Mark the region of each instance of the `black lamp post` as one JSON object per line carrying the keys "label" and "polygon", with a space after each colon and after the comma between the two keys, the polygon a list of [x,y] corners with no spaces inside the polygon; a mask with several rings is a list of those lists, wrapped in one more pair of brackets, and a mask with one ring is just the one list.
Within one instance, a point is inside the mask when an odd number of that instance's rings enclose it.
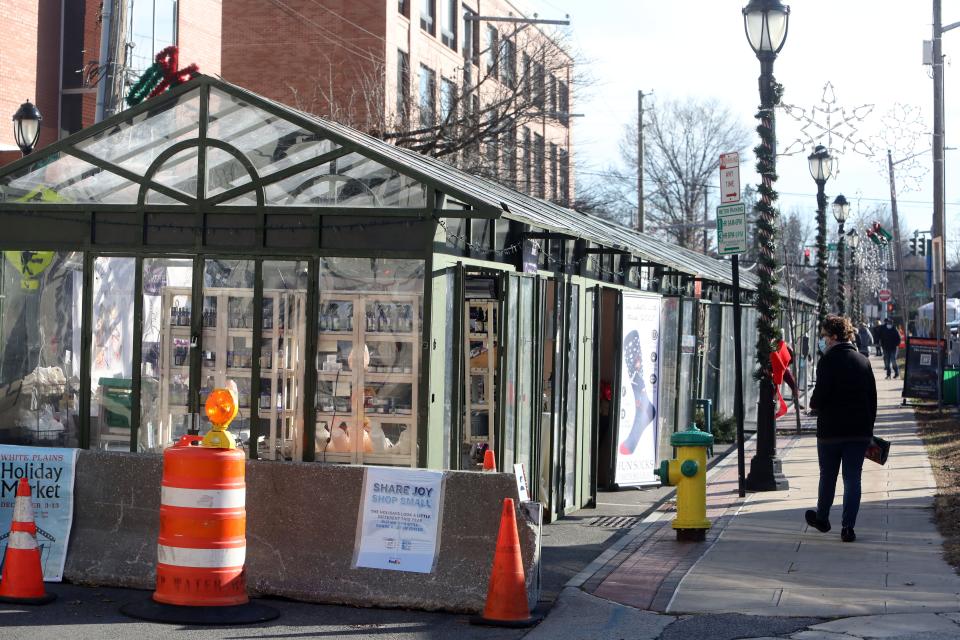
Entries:
{"label": "black lamp post", "polygon": [[817,303],[818,327],[825,320],[827,313],[826,293],[827,287],[827,253],[826,230],[826,213],[827,199],[824,191],[826,182],[832,176],[833,160],[828,149],[818,144],[808,158],[809,170],[817,186],[817,234],[816,238],[817,256]]}
{"label": "black lamp post", "polygon": [[833,203],[833,214],[839,225],[838,232],[838,271],[837,294],[837,312],[841,315],[845,315],[846,310],[845,297],[845,252],[844,225],[849,213],[850,205],[846,198],[840,193],[835,199]]}
{"label": "black lamp post", "polygon": [[758,191],[760,197],[755,206],[756,218],[756,236],[758,249],[757,272],[759,280],[756,299],[758,333],[756,355],[758,368],[759,392],[757,430],[757,448],[744,486],[749,490],[764,491],[786,488],[787,484],[776,455],[776,441],[771,356],[780,341],[779,312],[780,300],[776,287],[776,225],[777,211],[774,205],[777,195],[773,188],[776,177],[776,146],[774,109],[780,98],[782,89],[773,76],[774,62],[786,39],[788,29],[789,9],[778,0],[751,0],[742,11],[747,40],[762,65],[759,78],[760,108],[756,117],[761,121],[757,128],[761,141],[756,149],[758,173],[762,176]]}
{"label": "black lamp post", "polygon": [[849,238],[848,241],[851,251],[851,258],[850,263],[852,279],[851,302],[851,320],[858,324],[862,321],[861,314],[859,271],[858,258],[857,254],[860,242],[860,237],[856,229],[852,229],[848,234]]}
{"label": "black lamp post", "polygon": [[39,137],[42,115],[35,105],[28,100],[22,104],[12,118],[14,125],[14,134],[16,143],[24,156],[29,155],[35,148]]}

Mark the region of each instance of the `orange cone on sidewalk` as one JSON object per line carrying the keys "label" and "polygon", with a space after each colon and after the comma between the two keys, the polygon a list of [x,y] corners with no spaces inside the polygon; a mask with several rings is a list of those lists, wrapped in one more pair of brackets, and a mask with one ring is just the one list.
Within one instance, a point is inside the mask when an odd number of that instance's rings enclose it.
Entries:
{"label": "orange cone on sidewalk", "polygon": [[472,618],[470,623],[496,626],[517,627],[531,626],[538,621],[531,616],[529,610],[525,576],[516,521],[514,502],[512,498],[504,498],[498,537],[485,607],[481,616]]}
{"label": "orange cone on sidewalk", "polygon": [[497,471],[494,453],[493,449],[487,449],[484,454],[484,457],[482,471],[487,472],[495,472]]}
{"label": "orange cone on sidewalk", "polygon": [[0,580],[0,602],[27,604],[46,604],[55,599],[56,595],[46,593],[43,580],[40,552],[36,539],[36,526],[34,520],[30,486],[25,478],[21,478],[17,489],[12,523],[4,560],[2,576]]}

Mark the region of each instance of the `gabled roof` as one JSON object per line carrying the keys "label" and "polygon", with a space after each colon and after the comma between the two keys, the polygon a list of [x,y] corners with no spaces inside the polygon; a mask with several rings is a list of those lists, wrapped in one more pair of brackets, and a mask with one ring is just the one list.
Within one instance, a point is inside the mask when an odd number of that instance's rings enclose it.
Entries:
{"label": "gabled roof", "polygon": [[[514,191],[489,179],[468,174],[441,161],[387,143],[350,128],[291,108],[211,76],[202,76],[81,131],[0,170],[0,209],[82,211],[110,209],[123,210],[266,211],[289,212],[299,209],[341,214],[361,210],[427,217],[438,214],[432,194],[441,193],[469,206],[477,216],[505,218],[586,240],[606,248],[627,251],[642,259],[699,278],[731,285],[728,263],[670,244],[600,218]],[[745,289],[756,290],[757,278],[743,271],[740,282]]]}

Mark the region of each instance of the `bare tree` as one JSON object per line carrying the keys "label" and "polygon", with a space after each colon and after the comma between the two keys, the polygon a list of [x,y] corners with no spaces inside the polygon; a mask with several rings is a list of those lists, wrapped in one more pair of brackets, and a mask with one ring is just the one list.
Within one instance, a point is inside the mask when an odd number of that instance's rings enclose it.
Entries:
{"label": "bare tree", "polygon": [[[463,50],[465,62],[448,77],[433,75],[427,89],[433,96],[430,107],[420,103],[420,77],[402,59],[399,64],[400,92],[407,94],[399,99],[388,95],[385,63],[375,60],[355,61],[349,71],[350,81],[344,82],[343,60],[332,56],[318,73],[309,96],[289,85],[295,107],[331,119],[406,148],[441,159],[471,173],[488,177],[511,187],[530,190],[545,181],[544,164],[556,161],[548,156],[549,138],[543,135],[548,125],[569,126],[571,97],[586,80],[576,73],[572,48],[560,34],[549,34],[519,23],[478,45],[479,30],[474,30]],[[567,153],[566,143],[557,145],[561,156]],[[531,155],[529,160],[517,158],[519,150]],[[525,129],[536,132],[527,139],[522,135]]]}
{"label": "bare tree", "polygon": [[[702,246],[705,234],[710,237],[711,223],[703,221],[705,208],[709,209],[711,191],[718,183],[719,155],[728,152],[743,152],[751,140],[751,131],[726,107],[715,100],[688,98],[660,103],[645,111],[644,136],[644,181],[652,186],[645,188],[644,208],[646,227],[684,247],[697,248]],[[608,189],[619,192],[620,209],[636,209],[637,128],[635,122],[625,125],[620,147],[622,167],[609,169]]]}

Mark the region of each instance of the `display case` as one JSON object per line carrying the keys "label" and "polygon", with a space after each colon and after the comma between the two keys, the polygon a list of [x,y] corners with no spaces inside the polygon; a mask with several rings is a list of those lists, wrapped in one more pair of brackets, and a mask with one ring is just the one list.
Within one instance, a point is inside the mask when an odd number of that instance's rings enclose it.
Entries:
{"label": "display case", "polygon": [[420,296],[413,294],[338,291],[320,294],[318,333],[316,415],[316,460],[324,462],[359,463],[416,467],[417,389],[419,373],[421,311]]}
{"label": "display case", "polygon": [[[200,402],[201,408],[211,390],[226,385],[229,379],[237,384],[239,410],[229,429],[244,446],[249,446],[252,384],[254,356],[259,358],[260,389],[257,405],[261,428],[257,443],[259,457],[266,459],[302,459],[302,441],[297,428],[303,409],[302,389],[304,364],[303,349],[305,325],[305,292],[286,290],[264,290],[262,306],[262,336],[259,353],[255,355],[253,291],[249,289],[209,288],[204,289],[202,309],[202,335]],[[164,312],[159,349],[161,426],[161,432],[154,435],[160,444],[170,444],[188,429],[192,417],[188,415],[190,348],[190,288],[166,287],[162,291]],[[202,432],[210,428],[205,415],[201,414],[199,425]]]}
{"label": "display case", "polygon": [[468,445],[466,452],[470,460],[463,468],[482,465],[484,446],[495,450],[495,424],[497,324],[497,301],[488,299],[471,299],[466,302],[464,315],[465,387],[464,445]]}

